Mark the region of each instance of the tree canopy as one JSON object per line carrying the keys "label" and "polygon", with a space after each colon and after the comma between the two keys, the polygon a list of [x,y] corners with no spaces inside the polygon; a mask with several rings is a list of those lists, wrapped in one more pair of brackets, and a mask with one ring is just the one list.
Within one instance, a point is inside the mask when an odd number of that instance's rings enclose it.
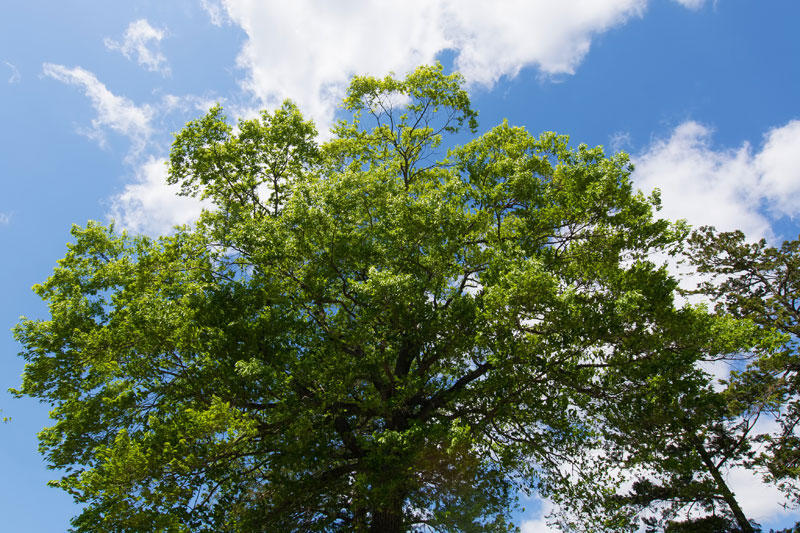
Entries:
{"label": "tree canopy", "polygon": [[[507,531],[519,491],[534,491],[584,511],[581,528],[612,531],[635,527],[616,495],[616,462],[645,465],[661,454],[677,456],[682,444],[706,450],[712,424],[727,415],[697,362],[739,352],[761,342],[757,323],[675,303],[677,283],[652,254],[673,252],[688,234],[685,226],[654,218],[659,196],[646,197],[631,187],[629,158],[584,145],[571,148],[566,137],[547,132],[538,137],[505,122],[457,147],[453,142],[478,128],[461,76],[422,66],[403,79],[354,77],[342,108],[350,117],[336,124],[328,142],[318,143],[316,129],[292,103],[232,126],[218,106],[177,133],[169,162],[169,182],[214,203],[197,224],[153,240],[94,223],[72,229],[73,240],[50,278],[33,289],[50,305],[48,319],[21,321],[14,331],[28,363],[18,392],[53,404],[53,425],[40,433],[42,453],[65,476],[54,482],[85,506],[72,523],[76,531]],[[704,494],[718,495],[720,488],[709,473]],[[702,456],[676,469],[703,470]]]}

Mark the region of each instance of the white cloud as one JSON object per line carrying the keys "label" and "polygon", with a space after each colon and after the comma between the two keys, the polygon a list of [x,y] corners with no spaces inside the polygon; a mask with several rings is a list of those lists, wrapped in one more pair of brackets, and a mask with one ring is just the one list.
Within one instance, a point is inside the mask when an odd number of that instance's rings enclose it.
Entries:
{"label": "white cloud", "polygon": [[[316,120],[322,131],[328,127],[349,80],[353,74],[385,75],[391,71],[401,75],[420,64],[431,63],[443,52],[449,50],[454,53],[456,66],[471,83],[491,88],[501,77],[513,77],[523,68],[534,67],[546,75],[571,74],[585,57],[595,36],[644,13],[648,0],[576,0],[556,2],[549,0],[409,0],[399,3],[371,0],[345,0],[333,3],[310,0],[295,0],[291,2],[261,2],[254,0],[201,0],[213,23],[233,22],[248,34],[237,63],[248,72],[243,84],[264,106],[273,107],[285,98],[293,98],[308,115]],[[688,8],[698,1],[680,0]]]}
{"label": "white cloud", "polygon": [[124,34],[124,39],[120,42],[107,38],[103,41],[108,50],[119,50],[127,59],[136,59],[137,63],[149,71],[158,72],[165,76],[171,73],[166,58],[157,47],[165,35],[165,30],[152,27],[146,19],[139,19],[129,24]]}
{"label": "white cloud", "polygon": [[0,212],[0,226],[8,225],[10,223],[11,219],[11,215],[10,213]]}
{"label": "white cloud", "polygon": [[124,228],[134,232],[155,235],[169,233],[175,225],[189,224],[197,220],[203,207],[207,207],[211,204],[189,197],[177,196],[180,187],[166,184],[166,159],[150,157],[138,170],[135,183],[127,185],[122,193],[112,198],[111,217]]}
{"label": "white cloud", "polygon": [[707,126],[691,121],[679,125],[667,139],[656,141],[642,154],[634,159],[636,167],[633,177],[636,185],[647,193],[656,187],[661,188],[663,205],[662,216],[673,219],[684,218],[692,225],[713,225],[724,231],[740,229],[751,239],[774,238],[768,215],[796,217],[800,212],[800,205],[794,200],[800,191],[800,122],[796,120],[767,132],[763,146],[756,153],[747,142],[734,149],[717,149],[712,144],[712,130]]}
{"label": "white cloud", "polygon": [[15,65],[8,61],[4,61],[4,64],[11,69],[11,76],[8,78],[7,83],[12,84],[18,83],[22,79],[18,69]]}
{"label": "white cloud", "polygon": [[[791,519],[793,521],[800,519],[797,509],[793,509],[791,501],[773,485],[764,483],[759,474],[751,469],[738,467],[730,470],[727,474],[726,480],[741,506],[748,517],[760,522]],[[754,433],[765,434],[778,434],[781,428],[774,417],[762,413],[754,428]]]}
{"label": "white cloud", "polygon": [[614,152],[624,151],[628,150],[631,145],[632,141],[631,135],[627,132],[622,131],[618,131],[609,136],[609,148]]}
{"label": "white cloud", "polygon": [[646,0],[577,1],[569,2],[506,0],[491,3],[474,1],[465,6],[458,0],[445,1],[440,25],[457,52],[456,66],[470,80],[490,87],[503,76],[515,76],[523,67],[535,66],[547,74],[572,74],[589,50],[593,37],[636,16],[641,16],[646,6]]}
{"label": "white cloud", "polygon": [[[657,215],[671,220],[684,219],[692,226],[712,225],[721,231],[742,230],[751,242],[763,238],[773,242],[784,236],[773,234],[771,217],[800,215],[800,206],[791,200],[800,193],[800,158],[795,147],[800,145],[800,121],[793,121],[767,132],[761,151],[754,152],[748,142],[736,148],[715,148],[712,143],[713,132],[709,127],[693,121],[687,121],[675,128],[668,138],[655,141],[642,153],[633,159],[636,167],[632,177],[634,185],[648,194],[656,187],[661,190],[663,208]],[[694,291],[709,276],[699,274],[688,265],[679,263],[678,258],[655,253],[650,259],[659,264],[665,264],[680,281],[681,288]],[[725,361],[715,361],[700,365],[714,380],[727,378],[731,369]],[[713,304],[705,295],[696,294],[678,298],[678,303]]]}
{"label": "white cloud", "polygon": [[526,521],[521,524],[521,533],[547,533],[560,531],[549,526],[545,518],[536,518],[538,519],[530,520]]}
{"label": "white cloud", "polygon": [[122,192],[111,199],[110,215],[123,227],[132,231],[153,234],[167,233],[176,225],[186,224],[195,221],[204,205],[208,205],[192,198],[180,197],[176,194],[180,188],[167,185],[165,161],[148,154],[152,146],[150,139],[154,133],[153,122],[157,117],[176,112],[182,113],[197,110],[204,112],[214,103],[211,99],[190,95],[178,96],[169,94],[163,95],[160,101],[151,104],[137,105],[127,98],[114,94],[90,72],[79,67],[71,68],[53,64],[45,64],[43,68],[44,74],[62,82],[80,87],[92,103],[97,116],[92,121],[91,129],[81,132],[103,144],[106,132],[110,130],[128,137],[131,142],[131,148],[125,162],[135,169],[135,181],[126,186]]}
{"label": "white cloud", "polygon": [[696,10],[700,9],[706,2],[706,0],[674,0],[678,3],[689,9]]}
{"label": "white cloud", "polygon": [[285,98],[293,98],[308,115],[314,118],[323,130],[330,122],[351,76],[356,73],[385,74],[392,70],[402,73],[421,63],[430,63],[448,44],[437,24],[440,18],[438,3],[422,0],[411,0],[390,6],[361,0],[332,3],[319,3],[308,0],[263,3],[244,0],[229,0],[224,3],[229,17],[243,28],[249,37],[238,58],[239,65],[248,70],[248,79],[244,81],[244,87],[253,93],[264,105],[273,107]]}
{"label": "white cloud", "polygon": [[693,225],[711,224],[722,230],[741,228],[749,235],[761,237],[769,232],[769,222],[759,212],[758,180],[752,169],[752,158],[748,144],[734,150],[715,151],[711,144],[712,131],[708,127],[692,121],[679,125],[668,139],[657,141],[635,160],[634,183],[647,192],[657,187],[661,189],[663,206],[661,215],[671,219],[684,218]]}
{"label": "white cloud", "polygon": [[754,167],[759,176],[759,183],[768,202],[770,207],[776,214],[794,217],[800,214],[800,204],[797,200],[800,189],[800,136],[800,120],[794,120],[782,127],[772,129],[765,136],[765,142],[763,148],[754,158]]}
{"label": "white cloud", "polygon": [[224,100],[224,98],[192,95],[183,95],[163,94],[161,101],[158,105],[159,113],[163,114],[167,114],[175,112],[197,114],[198,112],[204,114],[217,103]]}
{"label": "white cloud", "polygon": [[217,26],[220,26],[229,21],[226,14],[225,6],[221,4],[221,0],[200,0],[202,8],[207,12],[212,23]]}
{"label": "white cloud", "polygon": [[132,156],[138,155],[143,150],[152,131],[151,120],[154,114],[153,109],[148,105],[136,106],[131,100],[114,94],[90,72],[80,67],[68,68],[62,65],[46,63],[42,66],[44,74],[61,82],[80,87],[91,101],[97,115],[92,121],[92,130],[81,132],[103,145],[105,141],[105,130],[109,129],[129,138],[132,144]]}

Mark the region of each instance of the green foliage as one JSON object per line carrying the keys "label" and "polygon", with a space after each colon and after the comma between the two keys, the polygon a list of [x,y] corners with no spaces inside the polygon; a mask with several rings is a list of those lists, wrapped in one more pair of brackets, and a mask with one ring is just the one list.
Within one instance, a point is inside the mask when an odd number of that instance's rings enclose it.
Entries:
{"label": "green foliage", "polygon": [[244,209],[254,216],[277,215],[284,203],[291,183],[319,161],[319,150],[315,142],[316,130],[312,123],[305,121],[295,105],[288,101],[273,113],[263,111],[260,119],[242,120],[238,123],[238,133],[234,136],[232,127],[227,123],[219,105],[212,107],[207,115],[186,125],[176,137],[170,157],[168,183],[181,185],[181,194],[209,198],[222,212],[235,217]]}
{"label": "green foliage", "polygon": [[[664,420],[669,432],[677,425],[669,416],[673,409],[701,413],[718,408],[695,399],[704,397],[704,376],[696,372],[696,360],[739,350],[753,343],[747,325],[709,315],[703,308],[675,308],[676,281],[647,258],[655,251],[672,251],[686,230],[651,216],[658,197],[648,199],[632,190],[628,157],[584,146],[569,148],[567,137],[546,133],[537,138],[505,123],[447,152],[448,136],[477,124],[461,79],[436,66],[419,68],[404,79],[356,77],[343,105],[354,117],[335,126],[332,140],[318,147],[314,128],[292,104],[232,128],[217,107],[176,134],[168,178],[185,193],[211,199],[215,206],[194,226],[157,239],[134,237],[94,223],[72,229],[73,241],[51,277],[34,290],[49,304],[50,318],[23,321],[14,329],[28,364],[18,393],[52,403],[54,424],[41,432],[41,449],[50,464],[68,473],[55,483],[86,506],[73,523],[77,531],[405,531],[506,531],[519,489],[539,492],[592,516],[582,527],[620,531],[631,526],[629,515],[602,508],[616,488],[613,464],[592,452],[627,430],[637,434],[637,416]],[[638,454],[655,453],[655,437],[635,445]]]}

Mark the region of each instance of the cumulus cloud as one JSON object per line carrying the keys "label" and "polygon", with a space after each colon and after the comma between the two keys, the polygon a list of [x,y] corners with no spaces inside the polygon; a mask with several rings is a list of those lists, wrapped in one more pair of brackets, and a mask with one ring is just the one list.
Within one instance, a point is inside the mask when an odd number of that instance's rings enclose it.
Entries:
{"label": "cumulus cloud", "polygon": [[107,38],[103,41],[108,50],[118,50],[128,59],[135,59],[137,63],[149,71],[158,72],[165,76],[171,73],[166,58],[158,48],[160,41],[165,37],[165,30],[152,27],[146,19],[139,19],[129,24],[121,41],[117,41]]}
{"label": "cumulus cloud", "polygon": [[769,209],[779,216],[784,215],[795,218],[800,212],[800,204],[796,201],[800,191],[800,138],[800,120],[794,120],[782,127],[772,129],[765,136],[765,141],[761,151],[756,154],[753,163],[754,168],[759,178],[759,183],[763,196],[767,200]]}
{"label": "cumulus cloud", "polygon": [[668,138],[654,142],[646,151],[634,159],[636,167],[634,179],[636,185],[647,192],[657,187],[661,189],[663,205],[662,215],[672,219],[685,218],[691,225],[713,225],[724,231],[740,229],[752,239],[773,238],[770,217],[796,217],[800,212],[800,205],[793,200],[800,191],[800,123],[799,119],[765,133],[763,145],[756,152],[748,142],[731,149],[717,149],[712,143],[713,130],[709,127],[694,121],[685,122],[674,129]]}
{"label": "cumulus cloud", "polygon": [[151,157],[138,167],[135,182],[126,186],[123,191],[112,199],[111,216],[122,227],[133,232],[155,235],[169,233],[175,225],[189,224],[197,220],[203,207],[207,207],[211,204],[190,197],[178,196],[179,187],[166,184],[166,159]]}
{"label": "cumulus cloud", "polygon": [[556,2],[548,0],[499,0],[492,2],[473,0],[411,0],[392,4],[370,0],[350,0],[333,3],[305,0],[289,2],[256,2],[252,0],[201,0],[214,24],[230,21],[240,26],[248,36],[237,61],[248,73],[242,85],[257,97],[262,105],[273,106],[286,98],[292,98],[324,128],[329,125],[351,75],[363,73],[379,76],[392,72],[403,74],[420,64],[433,62],[441,53],[448,50],[454,52],[455,66],[471,83],[490,87],[503,77],[513,77],[524,67],[534,67],[546,75],[571,74],[585,57],[595,36],[644,13],[648,0],[579,0]]}
{"label": "cumulus cloud", "polygon": [[22,79],[18,69],[15,65],[8,61],[4,61],[4,64],[11,70],[11,74],[6,83],[13,84],[17,83]]}
{"label": "cumulus cloud", "polygon": [[565,2],[506,0],[497,3],[469,2],[465,9],[460,1],[454,0],[443,4],[441,26],[451,45],[457,52],[456,66],[470,80],[490,87],[503,76],[513,77],[525,66],[535,66],[547,74],[572,74],[589,50],[593,36],[643,13],[646,3],[641,0],[625,0],[578,2]]}
{"label": "cumulus cloud", "polygon": [[94,74],[80,67],[69,68],[62,65],[45,63],[42,68],[45,75],[67,84],[79,87],[90,100],[96,113],[96,117],[91,121],[92,129],[81,132],[98,141],[103,146],[105,142],[105,132],[109,129],[130,139],[132,146],[131,155],[138,155],[143,150],[152,131],[151,122],[154,112],[151,106],[147,105],[137,106],[130,100],[124,97],[113,94]]}

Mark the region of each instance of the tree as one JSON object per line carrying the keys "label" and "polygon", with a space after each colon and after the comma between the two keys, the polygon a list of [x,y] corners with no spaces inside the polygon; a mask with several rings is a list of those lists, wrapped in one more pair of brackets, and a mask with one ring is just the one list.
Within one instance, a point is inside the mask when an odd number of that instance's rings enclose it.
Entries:
{"label": "tree", "polygon": [[[28,363],[19,392],[53,404],[54,425],[41,432],[41,448],[51,466],[67,470],[55,484],[85,505],[73,524],[77,531],[404,531],[505,531],[519,490],[534,490],[575,507],[596,508],[613,483],[614,469],[595,469],[588,452],[601,444],[603,425],[632,390],[646,391],[665,367],[677,375],[692,374],[697,358],[737,349],[737,323],[720,321],[701,308],[674,306],[675,280],[647,257],[678,245],[686,230],[652,217],[659,200],[633,191],[626,155],[605,156],[601,148],[569,148],[567,138],[547,132],[538,138],[505,122],[462,146],[444,150],[457,132],[477,126],[461,77],[423,66],[402,79],[354,77],[343,106],[353,117],[336,125],[330,141],[318,146],[315,129],[291,103],[232,128],[217,106],[177,134],[170,158],[169,181],[214,203],[196,225],[156,239],[128,235],[94,223],[72,229],[73,241],[51,277],[33,289],[50,304],[48,320],[24,320],[14,329]],[[593,517],[595,528],[618,530],[630,524],[614,514]]]}
{"label": "tree", "polygon": [[767,478],[778,484],[796,504],[800,502],[800,360],[797,348],[797,341],[800,331],[800,240],[786,241],[779,248],[768,246],[765,240],[749,244],[741,231],[719,233],[710,227],[703,227],[694,232],[689,242],[692,260],[699,271],[711,275],[701,288],[716,300],[719,311],[751,320],[765,330],[780,333],[778,350],[751,352],[747,366],[733,373],[727,392],[730,405],[740,415],[754,419],[760,416],[772,417],[778,424],[779,431],[758,435],[756,440],[765,445],[752,464],[766,469]]}
{"label": "tree", "polygon": [[[610,454],[619,467],[638,474],[626,494],[616,494],[610,498],[609,505],[621,507],[639,518],[648,531],[703,531],[748,532],[759,530],[757,525],[748,520],[725,478],[725,472],[732,467],[748,466],[752,455],[754,419],[742,418],[730,409],[725,392],[713,389],[711,378],[700,368],[675,372],[662,368],[648,390],[634,390],[612,414],[612,422],[607,423]],[[739,334],[750,337],[749,343],[737,338],[733,344],[757,346],[764,343],[764,337],[750,326],[743,324]]]}
{"label": "tree", "polygon": [[[697,292],[716,300],[716,313],[751,322],[760,330],[751,341],[749,351],[729,354],[737,368],[715,391],[702,376],[693,383],[686,381],[690,374],[678,376],[685,382],[667,397],[660,396],[658,401],[641,403],[647,395],[633,394],[620,414],[632,419],[607,426],[628,428],[620,442],[629,455],[626,466],[647,464],[651,469],[649,475],[638,480],[629,494],[612,500],[642,512],[652,512],[655,503],[663,506],[659,527],[669,530],[679,527],[699,528],[695,519],[685,522],[672,520],[689,506],[702,507],[711,514],[701,518],[704,529],[719,529],[723,531],[753,531],[721,473],[730,466],[746,467],[761,472],[767,481],[777,484],[796,505],[800,500],[797,424],[800,418],[797,348],[800,265],[797,241],[787,241],[779,248],[767,246],[765,240],[749,244],[741,231],[719,233],[712,227],[702,227],[693,232],[687,244],[688,259],[706,279]],[[777,421],[778,431],[759,430],[758,422],[764,419]],[[645,419],[658,431],[646,438],[636,429],[645,427]],[[681,415],[665,414],[664,407],[675,401],[671,410]]]}

